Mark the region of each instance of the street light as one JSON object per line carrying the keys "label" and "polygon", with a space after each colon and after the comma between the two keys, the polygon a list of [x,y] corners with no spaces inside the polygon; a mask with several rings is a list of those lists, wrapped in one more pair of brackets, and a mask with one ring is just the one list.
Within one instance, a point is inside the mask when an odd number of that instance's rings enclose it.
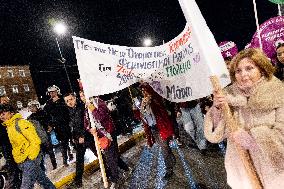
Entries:
{"label": "street light", "polygon": [[55,33],[59,34],[60,35],[64,35],[66,31],[66,26],[62,23],[57,23],[56,25],[55,23],[54,29]]}
{"label": "street light", "polygon": [[[67,71],[66,66],[65,64],[66,60],[63,56],[62,53],[57,37],[55,37],[58,48],[60,55],[61,59],[59,59],[59,62],[63,64],[64,69],[66,73],[66,74],[69,84],[71,90],[73,93],[73,90],[71,82]],[[64,23],[61,23],[59,22],[55,24],[53,30],[54,28],[54,32],[58,35],[64,35],[67,29],[67,28]]]}
{"label": "street light", "polygon": [[144,46],[148,47],[152,45],[152,40],[149,38],[144,39],[144,43],[143,41]]}

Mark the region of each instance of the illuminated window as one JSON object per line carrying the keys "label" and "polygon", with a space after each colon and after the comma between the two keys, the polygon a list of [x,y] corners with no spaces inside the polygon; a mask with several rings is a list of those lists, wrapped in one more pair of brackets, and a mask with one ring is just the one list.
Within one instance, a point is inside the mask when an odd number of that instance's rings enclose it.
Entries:
{"label": "illuminated window", "polygon": [[0,86],[0,96],[2,96],[6,94],[5,87],[4,86]]}
{"label": "illuminated window", "polygon": [[25,77],[26,75],[25,76],[25,71],[23,70],[19,70],[19,74],[21,77]]}
{"label": "illuminated window", "polygon": [[19,93],[18,86],[19,85],[12,85],[12,92],[15,93]]}
{"label": "illuminated window", "polygon": [[24,88],[25,93],[26,92],[29,92],[30,91],[29,86],[28,84],[23,84]]}
{"label": "illuminated window", "polygon": [[8,70],[8,76],[9,78],[13,78],[14,77],[13,70]]}

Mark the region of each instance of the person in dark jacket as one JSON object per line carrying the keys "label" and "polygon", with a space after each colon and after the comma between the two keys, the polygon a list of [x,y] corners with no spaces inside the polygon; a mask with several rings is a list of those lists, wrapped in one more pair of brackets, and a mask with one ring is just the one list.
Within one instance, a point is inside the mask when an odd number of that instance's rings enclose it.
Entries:
{"label": "person in dark jacket", "polygon": [[101,138],[106,137],[110,142],[109,146],[105,149],[103,151],[104,162],[105,162],[107,169],[106,168],[106,173],[108,177],[111,182],[111,188],[115,188],[117,184],[119,177],[118,167],[119,167],[125,171],[129,171],[129,167],[127,165],[121,158],[118,151],[118,147],[116,131],[115,126],[113,122],[109,111],[106,104],[103,100],[98,97],[94,97],[90,104],[88,104],[88,107],[92,113],[93,118],[97,121],[97,131],[93,130],[95,129],[91,129],[91,133],[97,132],[99,138]]}
{"label": "person in dark jacket", "polygon": [[276,49],[277,55],[277,60],[276,69],[275,76],[282,81],[284,81],[284,43],[280,43],[277,47]]}
{"label": "person in dark jacket", "polygon": [[68,166],[68,155],[69,157],[69,161],[73,160],[73,155],[70,151],[69,142],[71,135],[71,129],[69,126],[69,119],[70,121],[69,113],[68,109],[65,103],[63,98],[61,97],[60,90],[57,86],[53,85],[48,88],[48,94],[50,98],[46,103],[43,110],[45,111],[50,118],[48,125],[52,127],[55,131],[60,142],[61,147],[61,151],[63,158],[63,162],[64,166]]}
{"label": "person in dark jacket", "polygon": [[64,97],[65,102],[67,105],[69,110],[70,120],[69,125],[72,130],[72,136],[76,151],[76,168],[75,185],[78,187],[82,187],[82,177],[84,169],[84,157],[87,146],[92,151],[96,156],[97,154],[94,141],[90,135],[91,135],[84,127],[84,122],[85,106],[82,102],[77,99],[74,93],[67,93]]}
{"label": "person in dark jacket", "polygon": [[[46,132],[49,133],[48,124],[47,124],[49,119],[47,114],[41,109],[40,108],[40,104],[38,101],[34,100],[28,103],[28,108],[31,113],[32,111],[32,114],[26,119],[31,120],[35,120],[39,122],[43,127]],[[57,168],[57,164],[54,151],[53,152],[53,147],[51,142],[51,138],[49,136],[49,142],[48,142],[45,144],[41,144],[41,149],[44,155],[46,154],[50,155],[49,156],[54,170],[55,169]],[[42,160],[42,168],[45,169],[44,164],[44,157]]]}

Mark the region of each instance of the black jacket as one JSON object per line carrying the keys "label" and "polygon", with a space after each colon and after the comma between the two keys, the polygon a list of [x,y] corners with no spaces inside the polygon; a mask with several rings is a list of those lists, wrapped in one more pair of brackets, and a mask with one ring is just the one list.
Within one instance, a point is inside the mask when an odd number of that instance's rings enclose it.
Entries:
{"label": "black jacket", "polygon": [[277,63],[276,67],[276,71],[275,76],[279,79],[283,81],[284,81],[284,64],[278,63]]}
{"label": "black jacket", "polygon": [[48,131],[48,123],[50,119],[48,115],[47,116],[46,112],[40,109],[36,112],[31,114],[27,119],[30,120],[28,119],[32,120],[36,120],[37,121],[44,127],[45,131]]}
{"label": "black jacket", "polygon": [[85,106],[84,104],[77,100],[76,104],[77,105],[73,108],[68,107],[69,111],[70,120],[69,125],[72,131],[72,136],[75,141],[79,139],[81,137],[85,137],[87,131],[84,128],[84,122]]}
{"label": "black jacket", "polygon": [[55,130],[59,139],[60,140],[64,140],[70,138],[71,132],[71,130],[69,126],[69,122],[70,120],[68,108],[63,99],[64,98],[61,98],[54,102],[50,98],[46,103],[43,110],[46,112],[49,117],[48,125],[52,126]]}

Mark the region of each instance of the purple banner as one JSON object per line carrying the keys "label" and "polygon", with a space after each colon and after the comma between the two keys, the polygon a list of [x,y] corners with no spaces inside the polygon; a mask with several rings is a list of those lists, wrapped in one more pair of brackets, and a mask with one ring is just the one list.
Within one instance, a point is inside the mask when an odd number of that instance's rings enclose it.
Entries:
{"label": "purple banner", "polygon": [[226,41],[222,42],[218,45],[221,51],[221,53],[224,59],[229,57],[233,58],[238,52],[238,49],[235,43],[231,41]]}
{"label": "purple banner", "polygon": [[[279,16],[270,19],[260,25],[260,36],[263,50],[270,59],[274,62],[275,62],[276,58],[276,48],[279,43],[284,43],[284,16]],[[253,36],[250,47],[255,48],[260,48],[259,40],[257,32],[253,35]]]}

